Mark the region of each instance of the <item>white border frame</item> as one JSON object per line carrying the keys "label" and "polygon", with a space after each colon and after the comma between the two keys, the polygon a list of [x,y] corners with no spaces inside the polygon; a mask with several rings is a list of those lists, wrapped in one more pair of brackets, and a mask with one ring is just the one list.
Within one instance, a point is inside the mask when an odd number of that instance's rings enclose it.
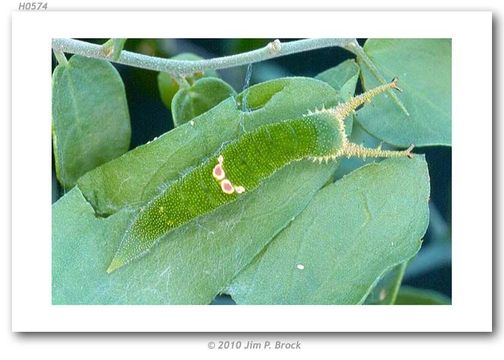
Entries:
{"label": "white border frame", "polygon": [[[316,332],[353,331],[491,331],[492,327],[492,79],[492,14],[487,12],[246,12],[163,12],[14,12],[12,20],[12,331],[241,331]],[[176,38],[265,37],[272,38],[313,37],[371,37],[452,38],[453,58],[453,246],[453,305],[449,306],[240,306],[64,306],[51,304],[51,177],[50,168],[51,154],[50,131],[51,105],[50,46],[53,37],[99,37]],[[211,26],[184,26],[185,23],[206,24],[211,22]],[[258,27],[243,24],[271,24]]]}

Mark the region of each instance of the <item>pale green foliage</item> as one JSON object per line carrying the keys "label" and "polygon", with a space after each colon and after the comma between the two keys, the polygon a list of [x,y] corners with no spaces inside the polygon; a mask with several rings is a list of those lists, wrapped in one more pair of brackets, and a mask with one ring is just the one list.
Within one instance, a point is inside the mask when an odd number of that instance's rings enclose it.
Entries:
{"label": "pale green foliage", "polygon": [[[409,39],[395,40],[368,40],[364,47],[365,51],[387,81],[398,76],[402,93],[397,95],[409,113],[408,117],[397,104],[388,97],[378,98],[367,106],[362,108],[357,114],[357,119],[367,131],[376,137],[388,143],[399,146],[407,146],[413,143],[417,146],[436,145],[451,145],[451,39]],[[370,72],[367,65],[360,61],[364,89],[370,89],[380,84]]]}
{"label": "pale green foliage", "polygon": [[[193,84],[196,81],[204,77],[213,77],[217,78],[218,74],[212,70],[208,70],[208,71],[196,73],[191,75],[184,78],[177,78],[170,74],[164,72],[160,72],[157,79],[158,81],[158,87],[160,94],[161,99],[166,107],[170,110],[173,98],[181,87],[177,81],[185,81],[189,85]],[[184,53],[176,55],[171,59],[175,60],[189,60],[193,61],[202,59],[201,57],[191,53]]]}
{"label": "pale green foliage", "polygon": [[393,267],[413,257],[419,249],[429,218],[428,209],[429,187],[427,164],[421,156],[414,159],[391,159],[365,166],[319,191],[310,204],[294,222],[273,240],[255,261],[237,277],[229,287],[228,291],[237,303],[334,304],[355,304],[363,302],[377,279]]}
{"label": "pale green foliage", "polygon": [[105,304],[110,303],[135,304],[209,304],[215,296],[230,283],[234,276],[250,263],[269,241],[303,210],[317,191],[329,178],[335,167],[335,163],[323,166],[308,161],[291,165],[275,174],[263,187],[243,197],[243,201],[235,202],[172,232],[145,256],[110,274],[106,271],[133,213],[123,210],[105,219],[95,217],[93,209],[85,200],[77,188],[58,201],[53,208],[53,303]]}
{"label": "pale green foliage", "polygon": [[71,188],[82,175],[100,165],[120,156],[128,150],[131,134],[129,114],[123,83],[118,73],[112,65],[106,61],[93,59],[73,55],[66,65],[58,65],[53,73],[52,112],[53,144],[56,169],[58,179],[64,188]]}
{"label": "pale green foliage", "polygon": [[[104,164],[80,177],[76,186],[53,205],[53,304],[208,304],[220,293],[230,293],[238,304],[264,303],[319,304],[387,304],[414,301],[404,292],[397,294],[405,265],[419,250],[428,222],[429,176],[424,158],[386,160],[365,166],[334,182],[334,178],[338,163],[320,164],[307,161],[293,163],[276,173],[262,185],[231,204],[226,205],[171,232],[145,256],[108,275],[106,270],[136,210],[178,178],[218,151],[226,143],[263,125],[298,117],[320,108],[333,106],[353,95],[360,72],[366,88],[378,84],[364,64],[350,60],[318,75],[315,79],[290,77],[258,84],[237,95],[221,80],[203,77],[210,74],[196,74],[185,79],[189,87],[181,89],[173,77],[167,74],[159,74],[159,85],[163,100],[172,110],[179,126],[156,139]],[[396,103],[384,93],[358,111],[359,126],[350,139],[370,141],[374,147],[382,138],[395,145],[450,144],[450,118],[444,110],[451,101],[449,74],[442,74],[451,58],[445,58],[450,42],[435,40],[418,44],[420,51],[431,55],[439,51],[442,64],[439,70],[425,71],[427,56],[409,54],[415,50],[403,41],[369,41],[364,48],[386,78],[399,77],[404,92],[398,95],[412,116],[404,119]],[[194,95],[204,98],[205,106],[195,106]],[[352,119],[346,119],[347,130],[350,135]],[[428,84],[441,88],[430,92]],[[346,169],[358,167],[361,163],[353,163]],[[219,95],[216,87],[225,90]]]}
{"label": "pale green foliage", "polygon": [[172,111],[174,125],[179,126],[206,112],[226,99],[234,96],[236,93],[232,87],[222,80],[217,78],[203,78],[196,81],[189,88],[180,89],[173,98],[171,107]]}
{"label": "pale green foliage", "polygon": [[351,59],[343,62],[337,66],[327,70],[317,75],[315,78],[326,82],[336,89],[338,96],[342,101],[348,100],[354,95],[360,71],[359,67],[353,59]]}

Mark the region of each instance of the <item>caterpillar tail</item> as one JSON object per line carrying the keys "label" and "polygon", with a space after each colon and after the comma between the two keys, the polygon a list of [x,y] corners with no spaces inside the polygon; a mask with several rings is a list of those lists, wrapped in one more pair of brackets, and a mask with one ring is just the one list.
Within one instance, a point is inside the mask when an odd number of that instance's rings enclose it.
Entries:
{"label": "caterpillar tail", "polygon": [[123,261],[116,256],[114,256],[114,257],[106,271],[106,272],[110,274],[112,272],[123,266],[125,264],[124,261]]}
{"label": "caterpillar tail", "polygon": [[392,89],[402,92],[398,85],[398,78],[394,78],[391,82],[378,86],[350,99],[350,100],[333,108],[319,110],[319,112],[326,112],[332,115],[338,126],[338,131],[342,140],[342,146],[333,153],[322,157],[313,158],[319,162],[333,160],[343,157],[377,158],[406,157],[412,158],[414,154],[412,152],[414,145],[410,145],[407,149],[398,151],[392,150],[382,150],[381,145],[377,148],[367,148],[361,145],[350,142],[346,134],[346,132],[344,120],[360,106],[370,101],[376,96]]}

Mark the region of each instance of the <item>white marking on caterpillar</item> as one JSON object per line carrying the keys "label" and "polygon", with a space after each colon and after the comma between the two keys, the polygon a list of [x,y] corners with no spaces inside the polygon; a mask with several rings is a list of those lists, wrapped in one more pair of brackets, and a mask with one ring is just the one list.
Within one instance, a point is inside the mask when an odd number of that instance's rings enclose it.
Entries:
{"label": "white marking on caterpillar", "polygon": [[332,160],[334,160],[338,157],[337,154],[333,154],[333,155],[322,156],[316,157],[309,157],[308,159],[312,161],[313,162],[317,162],[320,164],[323,162],[327,163]]}
{"label": "white marking on caterpillar", "polygon": [[244,191],[245,193],[245,188],[242,186],[237,186],[236,188],[235,186],[235,191],[239,194],[243,193]]}
{"label": "white marking on caterpillar", "polygon": [[305,270],[303,269],[305,268],[303,264],[297,264],[297,269],[301,270]]}

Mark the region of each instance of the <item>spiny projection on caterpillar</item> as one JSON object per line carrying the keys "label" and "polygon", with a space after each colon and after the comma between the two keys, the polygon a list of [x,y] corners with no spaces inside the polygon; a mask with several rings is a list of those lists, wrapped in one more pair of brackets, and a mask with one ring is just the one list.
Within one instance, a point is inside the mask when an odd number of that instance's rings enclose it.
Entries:
{"label": "spiny projection on caterpillar", "polygon": [[392,82],[376,87],[333,108],[318,110],[301,117],[262,126],[244,135],[222,148],[218,154],[214,155],[173,183],[159,195],[140,209],[125,233],[107,271],[109,273],[142,256],[165,235],[170,231],[221,206],[232,202],[246,193],[254,190],[266,179],[281,168],[292,162],[307,159],[318,162],[334,160],[343,157],[412,157],[413,146],[401,151],[382,150],[381,148],[367,148],[349,141],[345,132],[345,119],[358,107],[379,94],[391,89],[399,90],[396,78]]}

